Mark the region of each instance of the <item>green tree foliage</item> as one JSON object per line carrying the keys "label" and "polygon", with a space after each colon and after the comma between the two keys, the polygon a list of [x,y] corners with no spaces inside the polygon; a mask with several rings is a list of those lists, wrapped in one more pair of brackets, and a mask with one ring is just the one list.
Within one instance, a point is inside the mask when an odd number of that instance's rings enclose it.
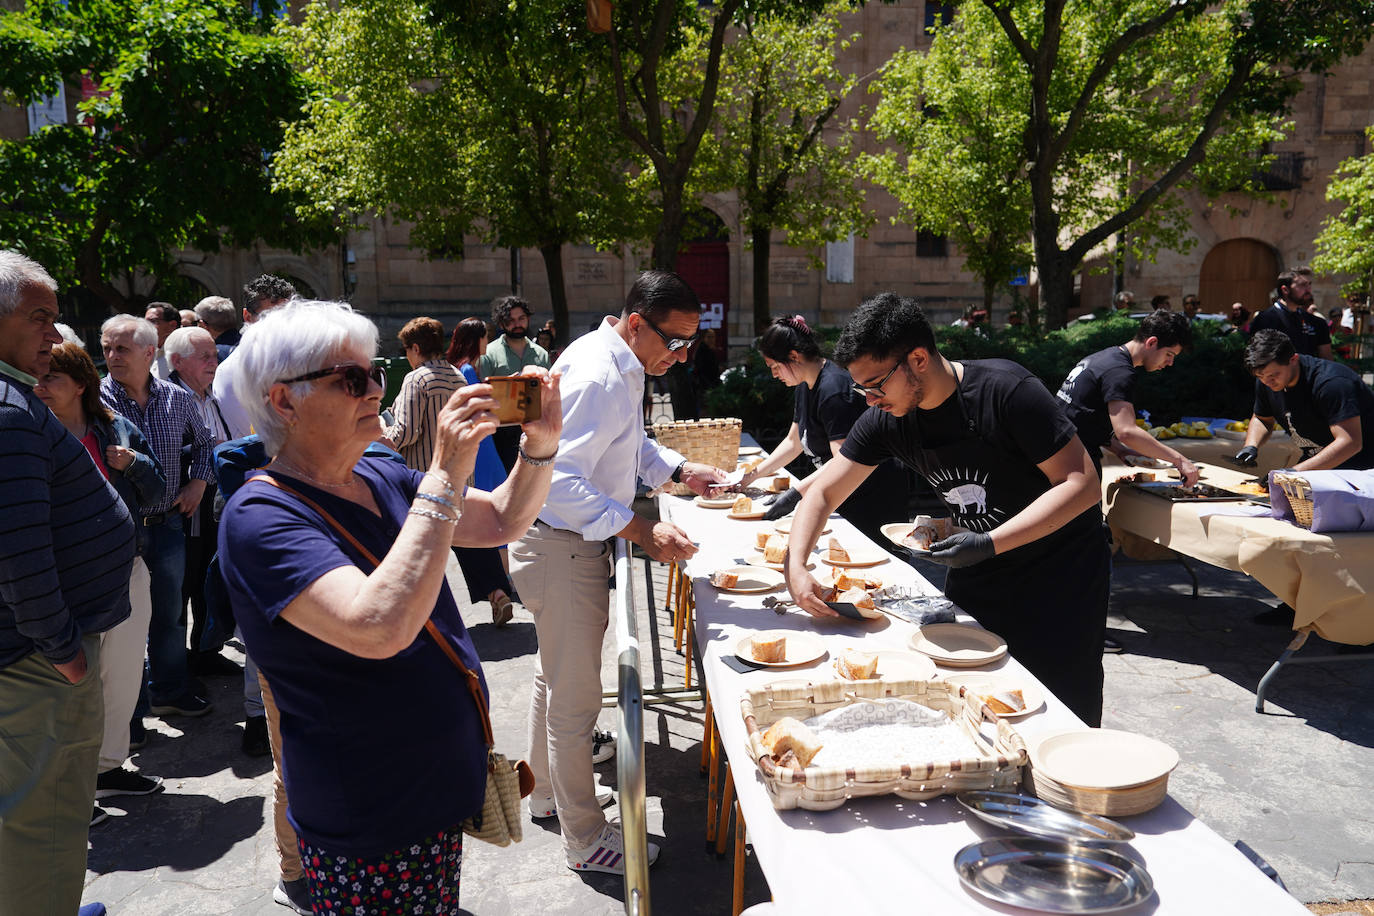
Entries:
{"label": "green tree foliage", "polygon": [[835,118],[837,110],[858,84],[857,76],[839,72],[835,56],[858,36],[840,36],[840,16],[849,6],[844,2],[830,5],[814,18],[797,23],[744,15],[732,41],[726,46],[716,113],[717,129],[705,137],[702,149],[702,183],[712,189],[737,190],[753,253],[754,318],[758,331],[770,321],[769,266],[772,232],[780,229],[794,248],[812,249],[865,229],[873,219],[865,209],[855,151],[857,120]]}
{"label": "green tree foliage", "polygon": [[308,196],[308,213],[337,214],[376,212],[412,222],[411,242],[436,256],[461,255],[464,236],[475,235],[490,245],[539,248],[548,274],[554,319],[562,335],[570,328],[560,248],[567,242],[610,244],[647,235],[647,216],[624,177],[632,168],[629,145],[616,133],[614,105],[599,48],[588,40],[582,3],[432,4],[419,0],[347,0],[310,3],[301,26],[286,30],[306,74],[318,87],[303,121],[289,130],[278,168],[280,183]]}
{"label": "green tree foliage", "polygon": [[[1345,159],[1336,170],[1327,188],[1327,200],[1344,202],[1341,212],[1324,219],[1321,232],[1314,241],[1318,255],[1313,259],[1313,268],[1326,273],[1353,275],[1353,279],[1344,286],[1347,293],[1368,293],[1374,290],[1374,153]],[[1374,143],[1374,126],[1366,131],[1367,138]]]}
{"label": "green tree foliage", "polygon": [[945,28],[927,54],[904,51],[892,57],[872,89],[883,96],[869,124],[878,138],[895,146],[878,155],[865,155],[865,165],[875,182],[885,187],[901,204],[901,219],[916,229],[947,235],[966,258],[966,268],[982,280],[985,308],[991,309],[997,290],[1006,287],[1015,272],[1028,270],[1032,262],[1029,186],[1024,179],[1024,161],[1019,147],[1025,119],[1010,109],[1006,89],[1019,81],[1020,61],[1006,42],[989,41],[974,28]]}
{"label": "green tree foliage", "polygon": [[26,104],[66,85],[68,98],[79,96],[83,76],[100,90],[79,103],[77,123],[51,126],[18,140],[0,140],[0,246],[20,248],[45,265],[64,286],[73,287],[114,311],[139,305],[132,281],[137,274],[167,274],[173,270],[173,252],[184,247],[215,252],[222,245],[245,247],[257,240],[296,249],[335,238],[330,224],[297,218],[292,198],[271,189],[272,152],[281,144],[282,124],[297,116],[306,94],[280,39],[271,35],[271,13],[256,14],[231,0],[33,0],[20,12],[0,12],[0,89],[7,101]]}
{"label": "green tree foliage", "polygon": [[[1183,192],[1195,190],[1211,196],[1245,184],[1256,163],[1253,157],[1266,141],[1278,139],[1301,72],[1319,72],[1362,48],[1374,22],[1374,4],[1366,0],[1240,0],[1219,4],[1188,0],[984,0],[962,5],[954,22],[937,30],[930,54],[940,58],[945,42],[956,41],[969,48],[997,45],[1003,49],[969,61],[961,80],[975,96],[989,82],[1001,88],[988,98],[1006,136],[1016,138],[1014,154],[1023,163],[1034,256],[1048,325],[1063,326],[1072,300],[1073,274],[1090,254],[1129,228],[1127,243],[1138,256],[1148,257],[1161,246],[1185,250],[1191,243]],[[1011,78],[983,61],[1001,61],[1007,52],[1018,62]]]}

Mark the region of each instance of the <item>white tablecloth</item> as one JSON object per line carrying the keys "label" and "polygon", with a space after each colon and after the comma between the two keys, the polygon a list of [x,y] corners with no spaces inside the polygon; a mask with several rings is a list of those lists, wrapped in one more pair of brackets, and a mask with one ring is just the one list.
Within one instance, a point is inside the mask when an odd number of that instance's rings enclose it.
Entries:
{"label": "white tablecloth", "polygon": [[[1029,911],[998,905],[963,889],[951,864],[958,850],[979,839],[1007,834],[973,818],[950,796],[917,803],[890,796],[858,800],[832,811],[775,810],[751,760],[739,703],[744,691],[779,679],[833,679],[831,661],[841,648],[861,643],[864,649],[907,649],[913,626],[886,618],[875,621],[821,621],[793,608],[782,616],[762,607],[763,595],[727,595],[716,590],[702,577],[750,552],[757,531],[772,523],[730,520],[724,511],[703,509],[680,497],[660,496],[660,514],[683,527],[702,548],[684,569],[694,582],[697,645],[725,751],[729,759],[750,839],[781,914],[899,914],[1020,913]],[[1138,834],[1133,844],[1155,881],[1156,895],[1129,913],[1281,913],[1306,914],[1306,909],[1262,874],[1233,847],[1170,798],[1152,812],[1122,820]],[[743,636],[760,629],[790,629],[819,634],[830,654],[807,667],[737,673],[722,662]],[[1015,723],[1031,746],[1040,737],[1082,723],[1051,695],[1046,709]],[[932,593],[939,591],[904,563],[893,558],[870,571],[887,581],[920,585]],[[837,516],[830,525],[845,546],[866,544],[866,538]],[[1013,658],[999,666],[1033,680]],[[1168,733],[1153,736],[1168,742]]]}

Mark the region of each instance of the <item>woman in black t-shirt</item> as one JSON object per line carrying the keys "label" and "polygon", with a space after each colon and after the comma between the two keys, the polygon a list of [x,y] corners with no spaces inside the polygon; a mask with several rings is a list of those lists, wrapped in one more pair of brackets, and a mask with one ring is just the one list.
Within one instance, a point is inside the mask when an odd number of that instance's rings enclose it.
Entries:
{"label": "woman in black t-shirt", "polygon": [[[816,336],[801,316],[775,319],[761,337],[759,348],[773,376],[795,391],[793,422],[784,440],[756,468],[744,477],[743,485],[782,468],[804,452],[818,469],[832,457],[860,416],[868,409],[863,396],[855,392],[849,372],[823,356]],[[908,518],[909,486],[906,473],[892,461],[886,461],[838,508],[839,514],[874,541],[882,543],[881,524]],[[792,512],[811,480],[810,476],[776,499],[765,515],[766,520],[779,518]]]}

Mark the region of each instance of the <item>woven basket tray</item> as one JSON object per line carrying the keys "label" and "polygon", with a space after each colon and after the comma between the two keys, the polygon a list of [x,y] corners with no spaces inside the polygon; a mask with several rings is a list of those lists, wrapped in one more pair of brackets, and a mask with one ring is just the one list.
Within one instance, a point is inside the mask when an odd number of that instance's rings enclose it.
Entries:
{"label": "woven basket tray", "polygon": [[[659,443],[683,455],[687,460],[706,464],[732,472],[737,464],[742,422],[735,418],[724,418],[652,424],[651,432]],[[694,495],[685,484],[669,484],[669,492],[675,495]]]}
{"label": "woven basket tray", "polygon": [[[848,798],[894,794],[906,799],[919,800],[971,790],[1017,791],[1028,756],[1025,743],[1017,731],[972,694],[961,697],[962,689],[940,681],[883,679],[864,681],[838,681],[815,684],[779,684],[748,691],[740,703],[753,755],[776,809],[830,810],[842,806]],[[948,713],[983,752],[982,756],[951,760],[894,761],[890,766],[848,768],[811,766],[802,771],[778,767],[762,742],[762,730],[784,716],[803,719],[869,699],[902,698]],[[979,723],[983,718],[996,723],[996,740],[992,744],[979,732]]]}
{"label": "woven basket tray", "polygon": [[1302,527],[1310,529],[1313,525],[1314,505],[1311,496],[1311,486],[1306,479],[1295,474],[1287,474],[1276,471],[1271,474],[1271,480],[1279,485],[1287,498],[1294,515],[1295,522]]}

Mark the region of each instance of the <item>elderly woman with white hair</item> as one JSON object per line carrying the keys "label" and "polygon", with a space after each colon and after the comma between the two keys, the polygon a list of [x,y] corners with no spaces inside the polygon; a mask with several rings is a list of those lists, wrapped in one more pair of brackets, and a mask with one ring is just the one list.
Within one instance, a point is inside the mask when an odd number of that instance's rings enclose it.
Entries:
{"label": "elderly woman with white hair", "polygon": [[291,821],[297,831],[312,902],[317,912],[457,914],[462,840],[459,823],[481,808],[486,784],[485,689],[471,691],[457,661],[481,677],[481,665],[444,576],[450,546],[494,546],[512,541],[533,522],[548,493],[561,426],[558,378],[539,369],[543,419],[524,425],[520,460],[507,482],[494,492],[464,491],[480,445],[497,427],[490,387],[472,384],[455,392],[441,412],[433,458],[424,473],[363,452],[382,433],[379,412],[385,375],[370,364],[379,343],[375,325],[343,304],[297,301],[269,312],[247,330],[234,358],[243,362],[235,387],[273,461],[232,496],[222,515],[221,562],[246,644],[271,688],[280,712],[281,758]]}

